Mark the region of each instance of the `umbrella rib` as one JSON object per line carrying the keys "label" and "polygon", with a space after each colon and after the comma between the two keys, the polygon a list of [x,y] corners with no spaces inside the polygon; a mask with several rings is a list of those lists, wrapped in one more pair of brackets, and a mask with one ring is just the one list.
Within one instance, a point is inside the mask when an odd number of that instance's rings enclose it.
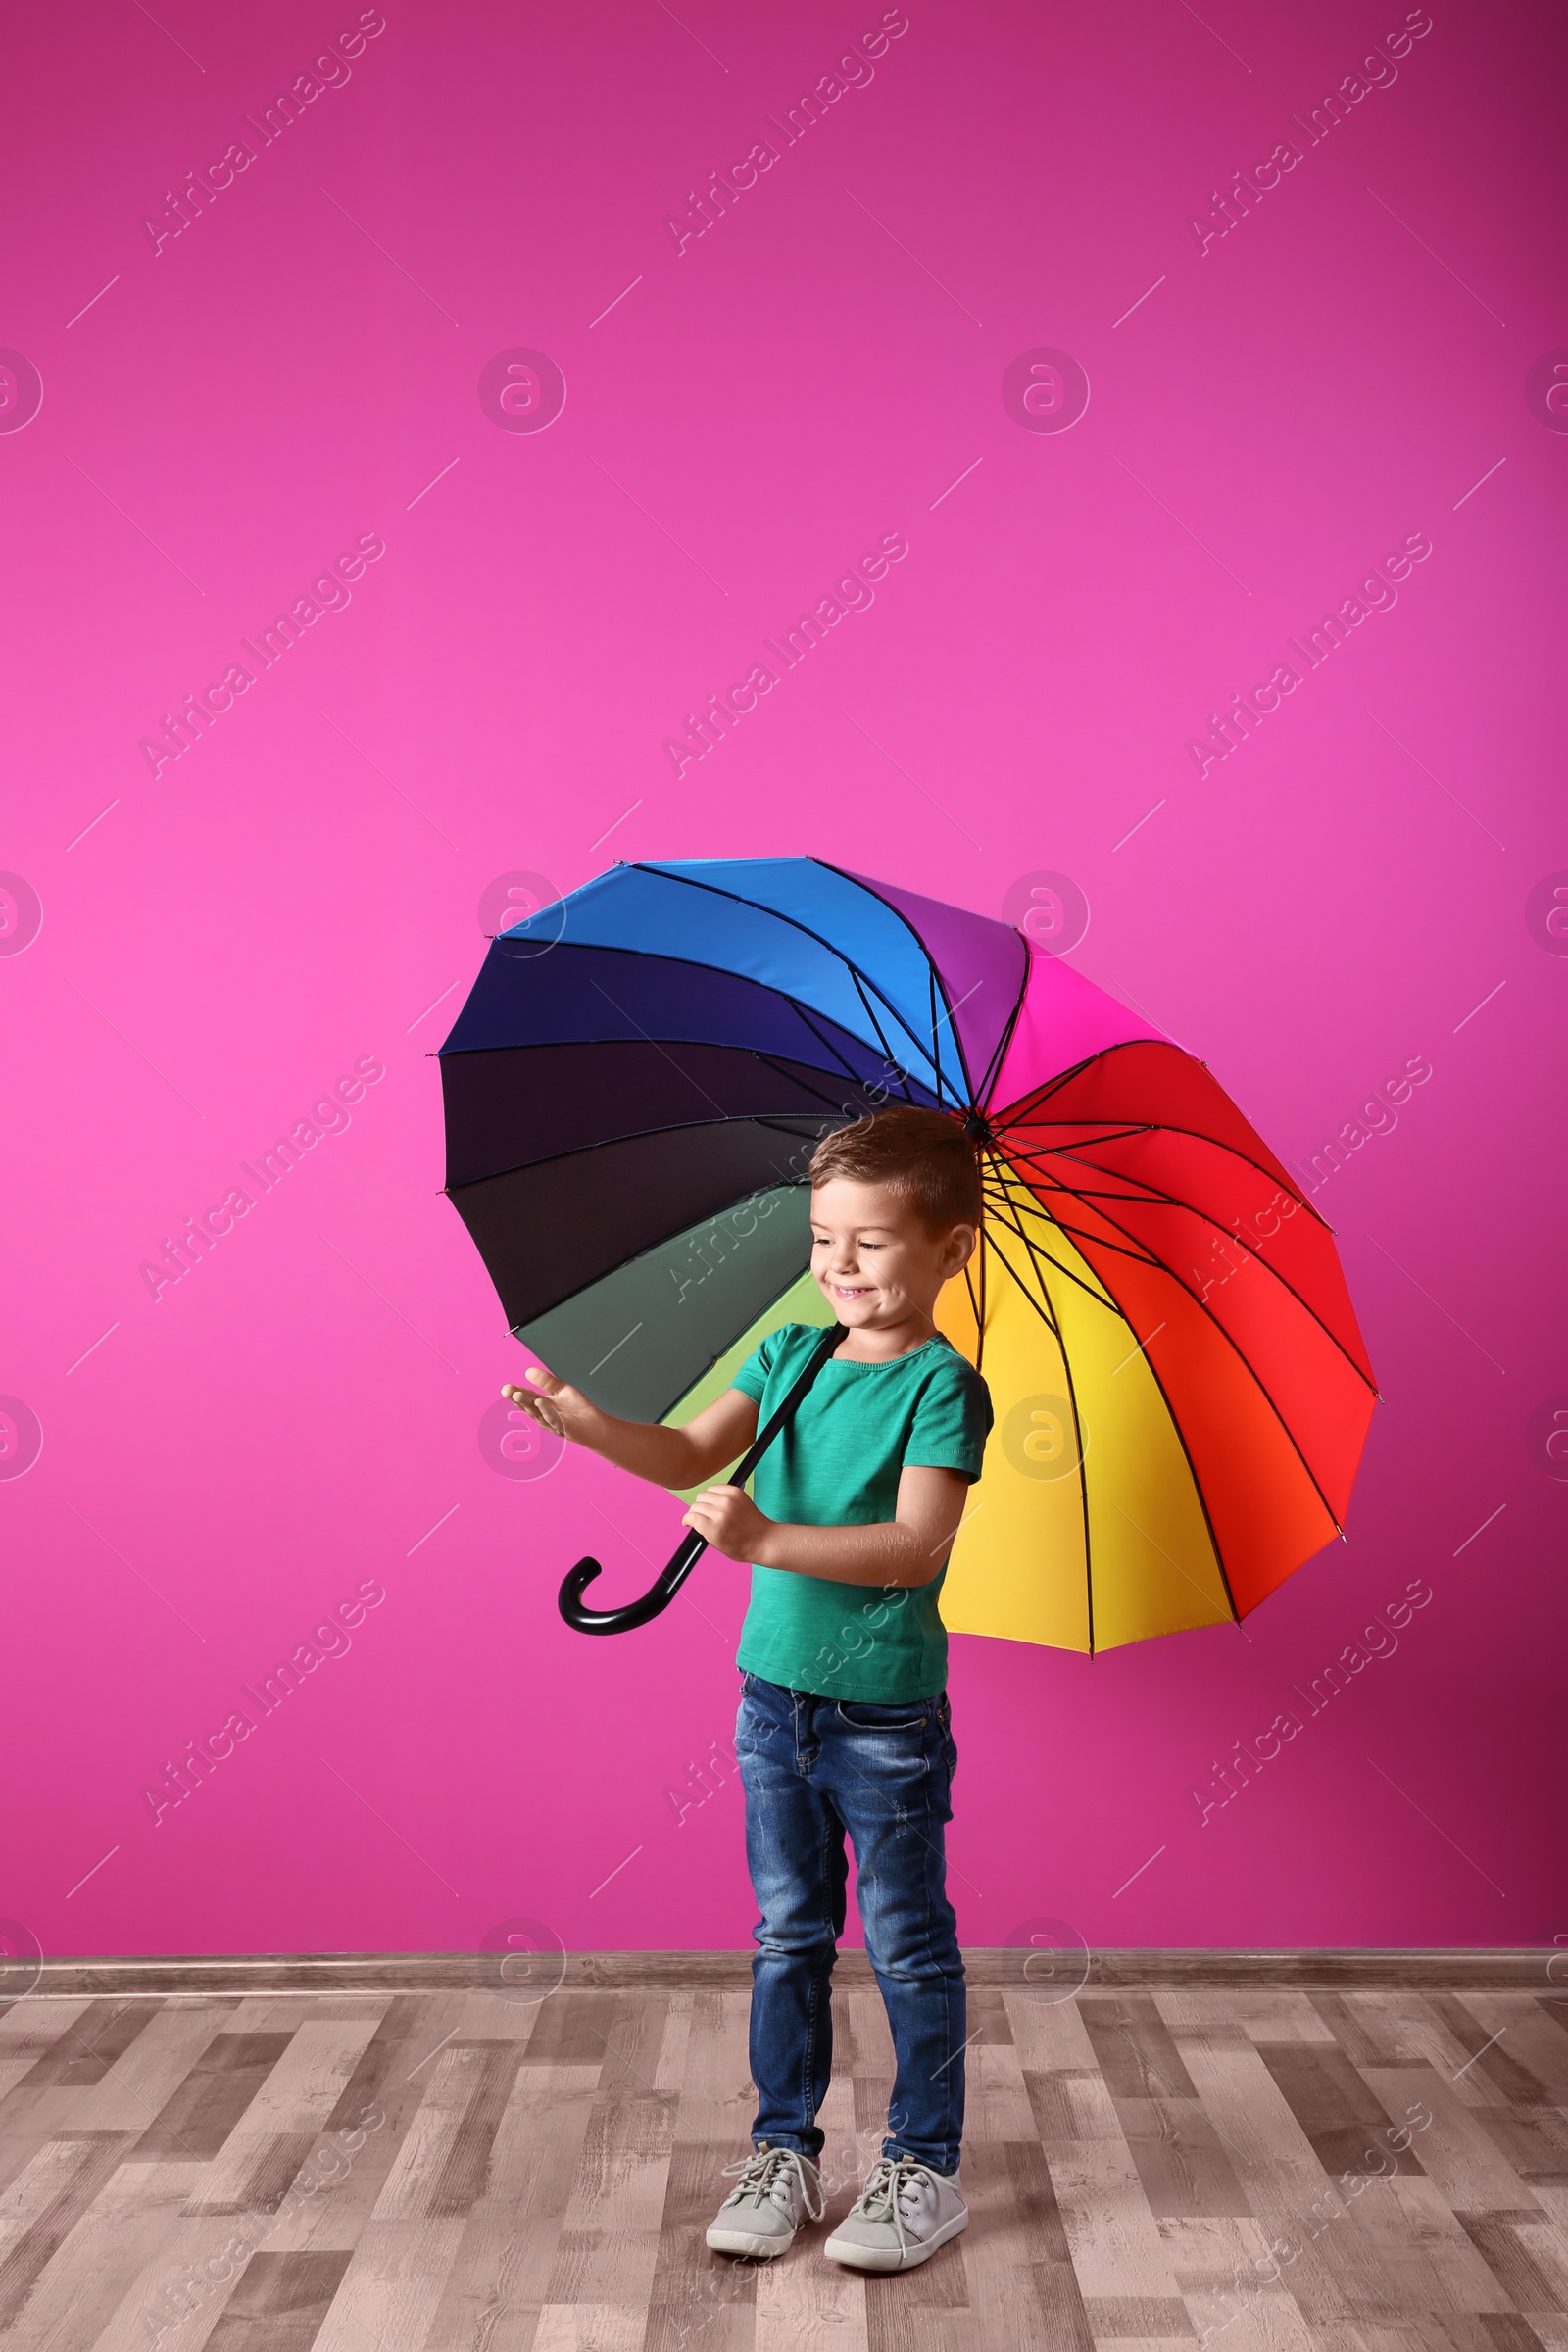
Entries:
{"label": "umbrella rib", "polygon": [[[1160,1206],[1187,1206],[1173,1196],[1143,1184],[1135,1191],[1115,1191],[1095,1186],[1067,1184],[1044,1171],[1032,1176],[1025,1174],[1022,1180],[1041,1211],[1057,1222],[1066,1223],[1054,1209],[1046,1207],[1047,1189],[1053,1198],[1083,1202],[1129,1201],[1136,1205]],[[1147,1252],[1153,1263],[1163,1263],[1147,1244],[1136,1243],[1130,1234],[1126,1239],[1136,1250]]]}
{"label": "umbrella rib", "polygon": [[[846,958],[846,967],[883,1051],[885,1063],[897,1067],[893,1054],[858,969]],[[932,1061],[932,1067],[936,1078],[939,1100],[943,1089],[943,1083],[939,1065]],[[912,1036],[906,1022],[898,1024],[906,1029],[906,1033]]]}
{"label": "umbrella rib", "polygon": [[591,984],[612,1006],[622,1018],[630,1022],[647,1043],[655,1047],[680,1075],[704,1094],[722,1118],[728,1115],[708,1089],[679,1063],[661,1041],[654,1039],[597,979],[590,975]]}
{"label": "umbrella rib", "polygon": [[[1195,1303],[1231,1349],[1265,1402],[1309,1480],[1337,1533],[1343,1534],[1343,1526],[1328,1499],[1289,1422],[1274,1398],[1269,1389],[1237,1341],[1210,1307],[1206,1299],[1193,1291],[1191,1286],[1174,1268],[1155,1257],[1152,1262],[1159,1266],[1173,1282],[1177,1284]],[[1364,1378],[1352,1363],[1351,1369],[1357,1371],[1357,1377]],[[1191,1213],[1201,1216],[1203,1212],[1195,1210]],[[1115,1225],[1115,1220],[1107,1217],[1107,1222]],[[1125,1312],[1118,1307],[1118,1312],[1122,1312],[1125,1321]],[[1308,1306],[1305,1310],[1311,1316],[1311,1310]],[[1213,1223],[1210,1219],[1204,1218],[1205,1222]],[[1117,1225],[1116,1231],[1124,1230]],[[1283,1285],[1288,1291],[1290,1285]],[[1334,1335],[1326,1334],[1332,1340]],[[1220,1232],[1225,1229],[1216,1227]]]}
{"label": "umbrella rib", "polygon": [[[1038,1106],[1072,1079],[1080,1075],[1095,1062],[1107,1059],[1110,1054],[1126,1051],[1133,1046],[1160,1045],[1161,1040],[1136,1039],[1101,1050],[1025,1096],[999,1124],[997,1131],[1002,1137],[1014,1127],[1026,1124],[1027,1120],[1020,1113],[1024,1104]],[[1185,1135],[1227,1152],[1275,1183],[1282,1181],[1275,1173],[1232,1145],[1219,1142],[1217,1138],[1166,1121],[1140,1123],[1146,1132],[1152,1125],[1167,1133]],[[1287,1175],[1283,1180],[1288,1191],[1327,1232],[1334,1231]],[[1168,1050],[1181,1054],[1181,1049],[1168,1046]],[[1196,1058],[1182,1054],[1182,1059]],[[1070,1122],[1058,1121],[1047,1123],[1065,1124]]]}
{"label": "umbrella rib", "polygon": [[[1045,1317],[1056,1340],[1074,1419],[1074,1430],[1078,1453],[1077,1479],[1085,1546],[1086,1584],[1086,1608],[1090,1656],[1095,1655],[1093,1563],[1092,1533],[1088,1501],[1086,1464],[1081,1416],[1069,1354],[1055,1318],[1054,1314]],[[1036,1253],[1019,1227],[1019,1237],[1033,1259]],[[1024,1296],[1029,1297],[1027,1288],[1014,1272],[1013,1279]],[[1038,1277],[1044,1298],[1049,1301],[1050,1295],[1044,1280]],[[999,1253],[1004,1266],[1008,1263],[999,1249]]]}
{"label": "umbrella rib", "polygon": [[[782,1049],[760,1048],[722,1039],[703,1038],[660,1039],[640,1030],[639,1039],[594,1038],[578,1039],[547,1038],[507,1045],[459,1049],[464,1058],[489,1054],[513,1055],[554,1051],[566,1047],[629,1045],[643,1041],[672,1062],[682,1076],[691,1076],[666,1049],[672,1045],[748,1057],[804,1087],[808,1083],[802,1073],[808,1071],[825,1080],[841,1079],[868,1093],[882,1084],[879,1079],[862,1074],[808,1020],[805,1010],[777,993],[799,1012],[826,1057],[838,1063],[836,1071],[822,1062],[801,1060]],[[715,1104],[723,1118],[737,1115]],[[908,1095],[908,1081],[904,1080],[904,1092]]]}
{"label": "umbrella rib", "polygon": [[[1015,1205],[1007,1201],[1005,1205],[1017,1235],[1033,1260],[1042,1260],[1093,1298],[1097,1303],[1126,1320],[1124,1312],[1104,1282],[1102,1277],[1099,1277],[1100,1289],[1087,1282],[1075,1270],[1053,1257],[1050,1251],[1031,1240],[1018,1218]],[[1057,1220],[1046,1216],[1045,1221],[1054,1224],[1072,1239],[1068,1229]]]}
{"label": "umbrella rib", "polygon": [[[598,980],[590,975],[592,985],[609,1002],[621,1017],[637,1029],[640,1036],[665,1058],[678,1073],[707,1097],[721,1119],[727,1119],[731,1116],[702,1083],[682,1066],[668,1051],[664,1044],[651,1036],[636,1019]],[[891,1064],[892,1058],[891,1053],[886,1051],[886,1039],[881,1039],[885,1050],[884,1060]],[[867,1014],[874,1020],[867,1004]],[[764,1055],[757,1054],[758,1059],[766,1059]],[[754,1053],[756,1049],[744,1049]]]}
{"label": "umbrella rib", "polygon": [[[783,1112],[754,1114],[755,1123],[775,1133],[796,1136],[798,1140],[805,1140],[794,1127],[786,1126],[782,1122],[795,1114]],[[818,1142],[822,1140],[819,1126],[814,1132],[811,1141]],[[803,1112],[799,1114],[803,1119],[810,1115]],[[801,1182],[801,1178],[793,1178],[792,1182]]]}
{"label": "umbrella rib", "polygon": [[[796,1112],[786,1111],[726,1114],[717,1119],[702,1117],[607,1136],[592,1144],[575,1145],[508,1166],[448,1183],[440,1189],[450,1198],[508,1176],[521,1175],[618,1145],[639,1143],[656,1136],[682,1134],[709,1127],[732,1128],[751,1125],[806,1141],[797,1128],[784,1126],[780,1122],[797,1116],[804,1122],[814,1115],[806,1109]],[[780,1176],[777,1184],[786,1187],[799,1183],[798,1177]],[[738,1200],[749,1197],[744,1193],[736,1196]]]}
{"label": "umbrella rib", "polygon": [[1143,1359],[1160,1396],[1169,1422],[1179,1444],[1208,1535],[1215,1562],[1235,1623],[1240,1623],[1240,1615],[1224,1558],[1202,1485],[1196,1468],[1186,1437],[1163,1381],[1152,1360],[1152,1351],[1141,1344]]}
{"label": "umbrella rib", "polygon": [[[835,1057],[846,1074],[858,1084],[871,1083],[860,1078],[847,1059],[818,1029],[811,1010],[791,996],[785,999],[792,1004],[805,1024],[818,1040],[824,1052]],[[898,1065],[892,1065],[899,1068],[900,1081],[906,1098],[909,1096],[910,1076]],[[891,1061],[891,1056],[885,1056],[885,1062]]]}
{"label": "umbrella rib", "polygon": [[979,1256],[979,1311],[977,1319],[977,1370],[981,1368],[980,1360],[983,1355],[988,1298],[987,1281],[988,1271],[983,1190],[982,1191],[982,1209],[979,1232],[977,1238]]}
{"label": "umbrella rib", "polygon": [[982,1082],[973,1099],[978,1103],[985,1103],[1001,1073],[1020,1016],[1027,992],[1031,963],[1031,951],[1022,934],[1013,926],[1023,956],[1022,972],[1015,1000],[983,1077]]}
{"label": "umbrella rib", "polygon": [[[1208,1305],[1205,1295],[1195,1292],[1174,1266],[1132,1235],[1104,1208],[1100,1212],[1122,1238],[1126,1247],[1070,1227],[1065,1220],[1054,1216],[1041,1203],[1041,1212],[1048,1221],[1058,1225],[1075,1240],[1093,1241],[1094,1245],[1155,1267],[1181,1286],[1224,1337],[1267,1401],[1299,1455],[1300,1450],[1284,1416],[1274,1402],[1269,1391],[1243,1348]],[[1364,1385],[1371,1386],[1348,1353],[1308,1303],[1256,1250],[1249,1252],[1301,1308],[1342,1355],[1348,1367]],[[1240,1235],[1228,1231],[1204,1211],[1174,1199],[1168,1199],[1164,1204],[1182,1208],[1218,1232],[1227,1240],[1241,1241]],[[1341,1525],[1326,1500],[1322,1497],[1338,1531]],[[1301,1455],[1303,1465],[1316,1488],[1318,1483]]]}
{"label": "umbrella rib", "polygon": [[[1004,1185],[992,1185],[998,1199],[1007,1202],[1015,1218],[1026,1207],[1029,1213],[1057,1228],[1076,1243],[1080,1235],[1063,1217],[1054,1213],[1024,1179],[1027,1200],[1020,1203]],[[1129,1235],[1122,1244],[1104,1242],[1104,1247],[1141,1263],[1165,1271],[1163,1261]],[[1058,1269],[1074,1280],[1083,1281],[1069,1267],[1059,1265]],[[1101,1300],[1121,1309],[1113,1298]],[[1070,1192],[1064,1194],[1065,1199],[1072,1200],[1078,1197]],[[1020,1238],[1028,1239],[1019,1225]],[[1102,1288],[1109,1291],[1102,1276]]]}
{"label": "umbrella rib", "polygon": [[[1228,1229],[1205,1210],[1178,1197],[1150,1186],[1144,1186],[1144,1205],[1174,1207],[1194,1216],[1229,1241],[1235,1241],[1297,1303],[1304,1314],[1316,1325],[1358,1380],[1376,1396],[1379,1392],[1347,1348],[1303,1295],[1280,1271],[1266,1261],[1260,1249],[1254,1249],[1238,1230]],[[1125,1250],[1112,1242],[1101,1244],[1124,1255],[1147,1251],[1147,1260],[1178,1280],[1182,1280],[1175,1268],[1151,1246],[1132,1234],[1102,1206],[1100,1212],[1129,1246]],[[1067,1198],[1099,1201],[1130,1198],[1079,1188],[1061,1187]],[[1065,1220],[1054,1216],[1041,1203],[1042,1213],[1072,1233]],[[1237,1343],[1232,1342],[1250,1371],[1252,1367]],[[1207,1313],[1206,1300],[1199,1298]]]}
{"label": "umbrella rib", "polygon": [[[769,1053],[759,1049],[750,1049],[753,1058],[782,1077],[790,1075]],[[834,1102],[831,1096],[800,1080],[805,1090],[814,1095],[818,1101],[831,1109],[848,1110],[848,1105]],[[865,1081],[852,1078],[851,1084],[869,1091]]]}
{"label": "umbrella rib", "polygon": [[[867,987],[876,995],[895,1023],[928,1059],[916,1034],[880,988],[839,945],[823,936],[799,917],[761,902],[746,898],[736,891],[725,890],[714,883],[695,880],[690,874],[672,870],[648,861],[635,861],[637,870],[657,874],[662,879],[726,899],[730,902],[788,925],[813,941],[827,953],[836,958],[852,976],[889,1062],[895,1060],[865,993]],[[885,902],[877,900],[877,904],[885,906]],[[808,862],[824,863],[813,859]]]}
{"label": "umbrella rib", "polygon": [[[1164,1121],[1149,1121],[1122,1125],[1108,1135],[1083,1139],[1085,1146],[1112,1143],[1148,1134],[1166,1134],[1184,1137],[1225,1153],[1277,1186],[1278,1181],[1264,1165],[1234,1146],[1214,1136]],[[1329,1233],[1334,1231],[1288,1181],[1285,1190]],[[1070,1147],[1044,1145],[1044,1153],[1077,1158],[1077,1154]],[[1041,1154],[1018,1152],[1018,1159],[1034,1159]],[[1046,1124],[1084,1125],[1094,1123],[1061,1121]],[[1121,1171],[1100,1170],[1103,1175]],[[1093,1161],[1085,1160],[1082,1164],[1095,1165]],[[1126,1182],[1143,1182],[1129,1177]],[[1013,1148],[1009,1142],[1006,1147],[1010,1152]],[[1009,1131],[1003,1130],[1004,1140]]]}
{"label": "umbrella rib", "polygon": [[[1036,1150],[1021,1149],[1005,1130],[999,1138],[1011,1158],[1020,1163],[1035,1163],[1046,1158],[1074,1155],[1076,1151],[1135,1138],[1160,1129],[1149,1123],[1113,1125],[1110,1132],[1090,1137],[1079,1134],[1074,1143],[1044,1143]],[[1065,1127],[1090,1123],[1063,1121],[1052,1123]]]}
{"label": "umbrella rib", "polygon": [[[721,972],[724,977],[740,979],[790,1007],[817,1041],[823,1051],[831,1056],[848,1075],[862,1083],[854,1067],[839,1050],[822,1032],[817,1024],[819,1019],[833,1017],[822,1014],[787,990],[769,982],[757,980],[748,974],[729,972],[723,967],[702,962],[694,957],[671,955],[667,950],[653,951],[644,949],[618,947],[611,948],[609,943],[572,943],[589,952],[607,952],[625,956],[639,956],[648,960],[676,964],[693,971],[708,974]],[[538,1039],[526,1041],[525,1045],[512,1045],[501,1047],[469,1047],[456,1048],[442,1047],[439,1056],[444,1059],[449,1052],[466,1054],[488,1051],[523,1051],[534,1045],[545,1045],[557,1043],[614,1042],[602,1040]],[[884,1049],[884,1064],[899,1072],[900,1082],[907,1097],[909,1089],[909,1076],[886,1050],[886,1039],[878,1028],[878,1041]],[[723,1042],[710,1040],[692,1040],[687,1042],[697,1044],[710,1044]],[[737,1047],[737,1051],[756,1051],[750,1048]],[[751,902],[736,901],[737,904],[751,905]],[[867,1044],[868,1040],[858,1040],[857,1043]],[[647,1042],[659,1043],[650,1037]],[[680,878],[665,876],[670,879]]]}
{"label": "umbrella rib", "polygon": [[[1169,1422],[1180,1446],[1210,1541],[1214,1558],[1235,1621],[1239,1623],[1240,1618],[1221,1548],[1200,1481],[1197,1472],[1186,1438],[1166,1388],[1153,1362],[1151,1350],[1140,1341],[1143,1358],[1159,1393]],[[1046,1317],[1062,1349],[1062,1361],[1067,1365],[1067,1352],[1055,1321]],[[1117,1306],[1116,1310],[1129,1330],[1133,1328],[1123,1309]],[[1027,1298],[1028,1289],[1019,1282],[1019,1288]],[[1031,1248],[1026,1235],[1021,1235],[1026,1248]],[[1081,1482],[1085,1487],[1085,1509],[1087,1514],[1086,1482]],[[1089,1540],[1086,1517],[1086,1544]],[[1076,1414],[1076,1397],[1074,1394],[1074,1409]]]}
{"label": "umbrella rib", "polygon": [[1004,1269],[1008,1273],[1020,1293],[1059,1343],[1061,1336],[1058,1325],[1052,1310],[1050,1296],[1043,1283],[1039,1284],[1041,1296],[1037,1298],[1031,1291],[1028,1281],[1011,1265],[999,1242],[993,1240],[992,1245]]}
{"label": "umbrella rib", "polygon": [[[1212,1598],[1191,1574],[1159,1543],[1111,1496],[1112,1504],[1120,1513],[1167,1561],[1205,1600]],[[1240,1624],[1235,1609],[1234,1598],[1224,1578],[1222,1567],[1220,1571],[1222,1582],[1225,1586],[1225,1595],[1231,1609],[1231,1621]],[[1215,1551],[1215,1565],[1219,1566],[1218,1555]],[[1212,1529],[1208,1530],[1212,1540]]]}
{"label": "umbrella rib", "polygon": [[[935,969],[925,946],[920,942],[922,953],[926,956],[928,990],[928,1006],[931,1017],[931,1037],[939,1083],[939,1094],[945,1086],[941,1057],[941,1048],[938,1034],[942,1016],[946,1017],[949,1029],[954,1030],[950,1012],[939,1016]],[[967,1076],[961,1069],[962,1055],[954,1031],[954,1044],[959,1053],[961,1076]]]}
{"label": "umbrella rib", "polygon": [[[932,1020],[931,1035],[939,1083],[939,1094],[943,1091],[940,1051],[936,1041],[939,1019],[936,1004],[938,974],[935,959],[927,944],[906,915],[864,882],[824,859],[812,857],[807,860],[838,875],[856,888],[863,890],[906,927],[925,960],[932,998]],[[966,1058],[947,998],[946,982],[941,982],[943,1015],[952,1033],[959,1064],[959,1073],[966,1088],[971,1084]]]}

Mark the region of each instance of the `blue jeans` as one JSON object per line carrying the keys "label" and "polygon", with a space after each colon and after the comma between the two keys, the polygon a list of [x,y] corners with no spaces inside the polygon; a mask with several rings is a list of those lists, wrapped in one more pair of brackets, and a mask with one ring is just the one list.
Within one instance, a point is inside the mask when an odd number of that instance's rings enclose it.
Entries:
{"label": "blue jeans", "polygon": [[832,2053],[831,1974],[846,1916],[846,1831],[854,1843],[864,1939],[891,2028],[897,2069],[883,2154],[911,2156],[946,2174],[958,2167],[964,2107],[965,1987],[955,1914],[945,1890],[944,1828],[951,1816],[950,1787],[956,1760],[946,1694],[898,1706],[842,1701],[793,1690],[748,1673],[743,1678],[735,1743],[745,1791],[748,1863],[758,1905],[749,2059],[760,2101],[752,2140],[819,2158],[825,2138],[815,2120],[829,2085]]}

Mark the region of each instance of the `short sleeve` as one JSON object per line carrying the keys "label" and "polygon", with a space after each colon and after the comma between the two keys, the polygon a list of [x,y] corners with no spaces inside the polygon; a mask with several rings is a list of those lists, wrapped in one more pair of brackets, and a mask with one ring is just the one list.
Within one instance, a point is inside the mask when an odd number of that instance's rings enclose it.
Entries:
{"label": "short sleeve", "polygon": [[985,1446],[994,1416],[986,1381],[963,1359],[956,1356],[925,1386],[918,1403],[904,1457],[904,1466],[927,1466],[955,1470],[974,1482],[981,1474]]}
{"label": "short sleeve", "polygon": [[768,1377],[777,1359],[778,1348],[786,1327],[781,1327],[767,1334],[760,1344],[731,1377],[730,1387],[740,1391],[760,1405]]}

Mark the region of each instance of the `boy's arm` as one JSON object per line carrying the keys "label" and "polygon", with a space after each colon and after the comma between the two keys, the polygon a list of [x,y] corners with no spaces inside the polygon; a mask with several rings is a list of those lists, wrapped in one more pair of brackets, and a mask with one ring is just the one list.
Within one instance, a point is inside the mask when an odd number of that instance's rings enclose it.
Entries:
{"label": "boy's arm", "polygon": [[637,1476],[671,1490],[690,1487],[711,1478],[748,1447],[757,1433],[759,1405],[741,1390],[730,1389],[681,1428],[622,1420],[600,1410],[578,1390],[539,1367],[527,1368],[527,1388],[505,1384],[501,1394],[542,1426],[589,1449]]}
{"label": "boy's arm", "polygon": [[941,1572],[963,1516],[970,1483],[965,1474],[946,1468],[906,1465],[901,1475],[893,1522],[832,1527],[780,1523],[766,1518],[740,1489],[713,1486],[696,1498],[684,1522],[699,1530],[713,1547],[732,1559],[853,1585],[872,1587],[918,1587],[931,1581]]}

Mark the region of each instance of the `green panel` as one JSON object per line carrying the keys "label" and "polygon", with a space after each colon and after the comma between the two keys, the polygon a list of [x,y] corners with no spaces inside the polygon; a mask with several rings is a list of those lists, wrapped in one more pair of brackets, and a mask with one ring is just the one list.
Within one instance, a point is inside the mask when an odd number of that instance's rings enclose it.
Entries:
{"label": "green panel", "polygon": [[[807,1272],[779,1297],[663,1417],[666,1425],[682,1427],[728,1389],[738,1368],[771,1331],[791,1322],[825,1327],[834,1319],[831,1307],[811,1274]],[[733,1460],[704,1484],[718,1484],[727,1479],[735,1465]],[[700,1488],[679,1491],[689,1502]]]}
{"label": "green panel", "polygon": [[810,1254],[809,1191],[802,1184],[768,1188],[655,1246],[516,1330],[516,1336],[559,1377],[581,1389],[600,1409],[626,1420],[657,1421],[666,1417],[735,1339],[779,1298]]}

